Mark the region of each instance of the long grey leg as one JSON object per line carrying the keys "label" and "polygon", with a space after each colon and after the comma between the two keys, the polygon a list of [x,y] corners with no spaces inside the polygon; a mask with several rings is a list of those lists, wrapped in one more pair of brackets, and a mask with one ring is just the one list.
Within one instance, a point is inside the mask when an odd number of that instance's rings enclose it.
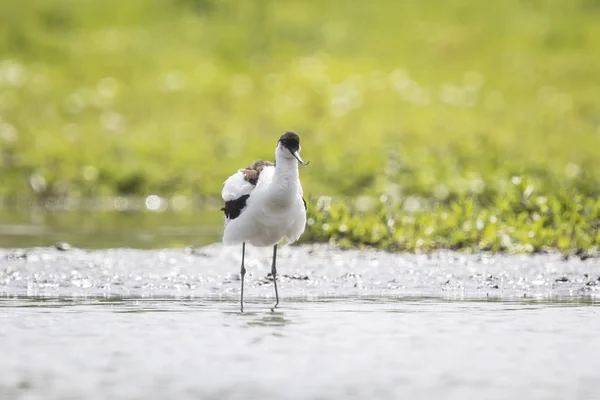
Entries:
{"label": "long grey leg", "polygon": [[241,277],[241,288],[240,309],[243,314],[243,304],[244,284],[244,279],[246,272],[245,265],[244,267],[245,247],[245,242],[243,242],[242,251],[242,261],[240,273]]}
{"label": "long grey leg", "polygon": [[271,273],[273,280],[275,291],[276,298],[276,302],[274,306],[273,306],[271,310],[274,311],[274,309],[278,306],[279,302],[277,284],[276,276],[277,274],[276,263],[277,249],[277,245],[275,245],[273,251],[273,259]]}

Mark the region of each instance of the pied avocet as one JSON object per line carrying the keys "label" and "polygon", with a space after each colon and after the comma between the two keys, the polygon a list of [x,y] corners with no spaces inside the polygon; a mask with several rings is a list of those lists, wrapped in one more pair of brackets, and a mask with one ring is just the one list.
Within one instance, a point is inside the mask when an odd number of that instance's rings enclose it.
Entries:
{"label": "pied avocet", "polygon": [[244,262],[246,241],[255,246],[273,246],[273,256],[271,272],[275,290],[276,302],[272,309],[278,306],[279,302],[277,286],[277,270],[276,266],[277,244],[286,238],[287,243],[294,243],[304,231],[306,222],[306,204],[299,176],[298,164],[307,165],[300,156],[300,140],[297,134],[287,131],[279,139],[275,152],[275,163],[260,160],[256,161],[247,168],[240,169],[225,181],[221,196],[226,203],[222,209],[225,214],[225,228],[223,236],[223,244],[242,244],[241,284],[240,308],[243,313],[244,278],[246,273]]}

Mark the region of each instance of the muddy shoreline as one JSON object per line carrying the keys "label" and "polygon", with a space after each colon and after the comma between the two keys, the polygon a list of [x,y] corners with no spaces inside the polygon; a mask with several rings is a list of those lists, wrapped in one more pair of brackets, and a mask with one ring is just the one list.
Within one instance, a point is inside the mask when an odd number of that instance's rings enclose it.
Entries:
{"label": "muddy shoreline", "polygon": [[[341,250],[325,245],[282,246],[278,260],[281,297],[311,298],[318,297],[431,297],[459,299],[509,298],[598,298],[600,293],[600,260],[592,258],[583,260],[575,257],[565,260],[560,254],[516,255],[465,254],[447,251],[440,251],[424,255],[393,253],[371,250]],[[240,248],[218,244],[191,249],[138,250],[130,249],[83,250],[63,244],[52,247],[21,249],[0,249],[0,296],[176,297],[237,297],[239,289]],[[270,249],[248,247],[246,261],[248,285],[247,297],[273,297],[270,273]]]}

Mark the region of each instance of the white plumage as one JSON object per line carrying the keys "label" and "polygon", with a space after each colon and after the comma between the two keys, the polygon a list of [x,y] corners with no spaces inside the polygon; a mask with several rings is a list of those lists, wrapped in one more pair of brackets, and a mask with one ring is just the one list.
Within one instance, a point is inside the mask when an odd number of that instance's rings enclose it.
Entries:
{"label": "white plumage", "polygon": [[245,176],[240,168],[240,170],[231,176],[224,182],[224,186],[222,192],[222,197],[224,201],[234,200],[244,195],[251,193],[255,187],[249,182],[245,180]]}
{"label": "white plumage", "polygon": [[306,164],[301,158],[299,153],[300,149],[299,138],[295,133],[288,132],[281,136],[275,151],[275,164],[259,161],[247,168],[239,170],[225,181],[222,194],[225,205],[225,227],[223,238],[225,244],[242,244],[242,259],[241,276],[242,280],[241,299],[241,308],[243,312],[244,262],[245,242],[258,246],[274,246],[273,261],[271,273],[274,281],[275,291],[278,305],[278,297],[276,281],[276,260],[277,244],[285,239],[288,244],[297,241],[304,231],[306,222],[306,204],[303,198],[303,191],[299,178],[298,163]]}
{"label": "white plumage", "polygon": [[[225,183],[223,191],[223,199],[237,199],[244,195],[249,195],[245,206],[238,217],[233,219],[225,217],[225,228],[223,239],[224,244],[235,244],[246,242],[256,246],[272,246],[285,239],[288,243],[292,243],[299,239],[305,228],[306,218],[302,189],[299,179],[296,185],[290,185],[289,189],[279,187],[273,182],[276,166],[267,166],[261,172],[255,187],[244,179],[244,173],[240,171],[230,177]],[[292,190],[296,187],[295,196],[288,196],[287,191]]]}

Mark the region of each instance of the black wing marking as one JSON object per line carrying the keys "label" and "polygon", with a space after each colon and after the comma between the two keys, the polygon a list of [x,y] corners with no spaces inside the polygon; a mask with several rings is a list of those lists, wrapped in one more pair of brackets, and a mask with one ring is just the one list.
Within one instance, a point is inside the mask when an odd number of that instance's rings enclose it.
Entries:
{"label": "black wing marking", "polygon": [[307,208],[307,204],[304,198],[302,196],[302,198],[304,205],[305,211]]}
{"label": "black wing marking", "polygon": [[251,195],[247,194],[236,199],[225,202],[225,206],[220,210],[224,212],[225,216],[231,220],[237,218],[240,214],[242,210],[246,205],[247,200]]}

